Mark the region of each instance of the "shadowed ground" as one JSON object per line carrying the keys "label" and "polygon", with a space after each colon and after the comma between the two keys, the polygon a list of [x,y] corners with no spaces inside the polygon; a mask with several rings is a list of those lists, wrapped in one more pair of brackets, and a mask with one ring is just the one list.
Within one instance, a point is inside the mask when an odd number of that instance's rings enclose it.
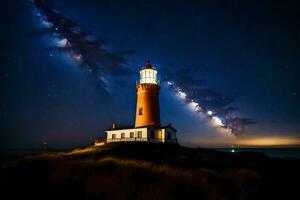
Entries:
{"label": "shadowed ground", "polygon": [[300,179],[300,160],[292,159],[269,158],[263,154],[251,152],[232,153],[220,152],[208,149],[196,149],[188,148],[177,145],[141,143],[122,143],[118,144],[110,144],[100,147],[93,147],[66,152],[53,152],[17,157],[1,157],[0,186],[2,195],[11,199],[123,199],[288,199],[298,194],[298,183]]}

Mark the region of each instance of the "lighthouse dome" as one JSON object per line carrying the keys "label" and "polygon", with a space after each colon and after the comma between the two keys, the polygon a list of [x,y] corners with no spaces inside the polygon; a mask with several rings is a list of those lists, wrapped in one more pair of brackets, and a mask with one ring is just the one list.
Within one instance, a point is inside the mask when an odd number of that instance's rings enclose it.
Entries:
{"label": "lighthouse dome", "polygon": [[159,81],[157,75],[157,70],[151,66],[151,65],[150,61],[147,61],[147,63],[145,67],[141,70],[140,71],[140,82],[138,83],[142,84],[146,83],[155,84],[159,85]]}

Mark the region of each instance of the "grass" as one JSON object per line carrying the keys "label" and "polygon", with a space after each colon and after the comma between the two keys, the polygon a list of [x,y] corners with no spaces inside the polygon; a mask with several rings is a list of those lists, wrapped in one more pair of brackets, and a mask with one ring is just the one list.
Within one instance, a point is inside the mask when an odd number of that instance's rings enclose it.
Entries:
{"label": "grass", "polygon": [[299,180],[300,161],[293,159],[274,159],[261,154],[248,152],[239,154],[234,154],[205,149],[194,149],[182,147],[178,145],[150,144],[127,144],[112,144],[97,148],[92,147],[65,152],[37,154],[13,159],[2,159],[1,164],[0,182],[3,195],[7,195],[12,199],[22,198],[37,199],[262,199],[281,198],[288,199],[290,195],[297,193],[297,187],[290,182]]}

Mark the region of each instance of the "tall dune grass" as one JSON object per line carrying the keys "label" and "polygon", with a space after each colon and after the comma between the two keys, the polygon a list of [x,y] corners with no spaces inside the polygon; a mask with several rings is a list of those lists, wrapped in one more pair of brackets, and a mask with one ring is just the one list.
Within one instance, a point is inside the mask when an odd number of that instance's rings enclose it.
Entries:
{"label": "tall dune grass", "polygon": [[[127,199],[231,199],[267,199],[277,197],[286,197],[287,191],[296,191],[285,182],[298,177],[300,173],[295,173],[299,162],[293,161],[273,160],[261,155],[253,154],[238,156],[201,149],[194,150],[188,149],[172,149],[153,145],[146,149],[131,147],[116,147],[108,146],[101,148],[78,149],[74,151],[55,153],[47,153],[27,156],[12,160],[8,160],[0,162],[0,181],[1,195],[10,197],[6,199]],[[136,150],[143,151],[136,154]],[[282,170],[280,175],[278,169]]]}

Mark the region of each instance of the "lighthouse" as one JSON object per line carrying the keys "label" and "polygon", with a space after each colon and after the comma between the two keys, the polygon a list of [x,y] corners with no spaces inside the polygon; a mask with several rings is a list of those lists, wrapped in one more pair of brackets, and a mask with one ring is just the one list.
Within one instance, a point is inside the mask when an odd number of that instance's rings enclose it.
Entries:
{"label": "lighthouse", "polygon": [[150,61],[147,61],[146,66],[140,70],[140,78],[139,83],[136,84],[137,98],[136,108],[135,127],[151,126],[160,127],[160,120],[159,97],[159,93],[160,87],[159,82],[157,76],[157,70],[151,66],[151,65]]}
{"label": "lighthouse", "polygon": [[[176,134],[177,130],[170,124],[165,126],[161,126],[160,110],[159,100],[160,84],[158,77],[158,72],[156,68],[151,65],[150,61],[147,61],[146,65],[142,67],[139,73],[139,80],[136,84],[136,90],[137,94],[136,103],[136,110],[135,121],[134,126],[128,127],[118,127],[114,122],[111,129],[106,131],[106,143],[117,142],[138,142],[173,143],[177,143],[177,138]],[[97,145],[97,142],[94,143]]]}

